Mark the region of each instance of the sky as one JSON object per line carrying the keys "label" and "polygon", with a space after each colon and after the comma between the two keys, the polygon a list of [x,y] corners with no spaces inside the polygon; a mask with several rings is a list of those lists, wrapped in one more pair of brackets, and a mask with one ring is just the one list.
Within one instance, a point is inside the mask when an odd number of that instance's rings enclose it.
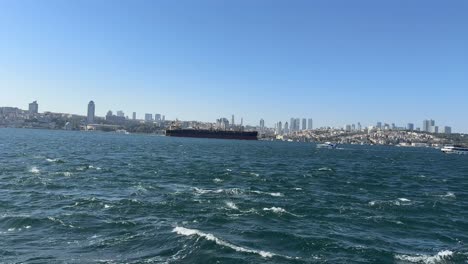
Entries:
{"label": "sky", "polygon": [[295,117],[314,118],[314,127],[343,125],[360,122],[364,125],[372,125],[379,121],[404,126],[410,122],[421,128],[423,119],[434,118],[437,126],[451,125],[455,131],[468,133],[468,0],[439,1],[425,0],[313,0],[242,0],[230,1],[208,0],[127,0],[87,0],[73,1],[51,0],[2,0],[0,4],[0,106],[13,106],[25,109],[30,102],[37,99],[40,112],[45,111],[86,114],[87,104],[92,99],[96,104],[96,114],[102,116],[109,110],[122,110],[129,116],[135,111],[140,119],[147,113],[162,113],[169,119],[212,121],[234,114],[238,123],[243,116],[244,123],[256,125],[262,117],[268,126]]}

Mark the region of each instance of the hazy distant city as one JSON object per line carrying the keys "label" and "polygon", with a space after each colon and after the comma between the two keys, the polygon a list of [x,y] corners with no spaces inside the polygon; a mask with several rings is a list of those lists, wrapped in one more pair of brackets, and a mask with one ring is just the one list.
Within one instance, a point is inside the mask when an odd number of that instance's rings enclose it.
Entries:
{"label": "hazy distant city", "polygon": [[114,112],[109,110],[105,117],[98,117],[95,113],[96,105],[94,101],[90,101],[87,106],[87,116],[74,114],[45,112],[39,112],[39,103],[35,101],[30,103],[27,111],[16,107],[0,107],[0,127],[33,128],[94,131],[136,133],[146,133],[164,135],[165,130],[175,127],[184,129],[229,130],[258,131],[260,140],[298,141],[307,142],[318,142],[331,141],[344,144],[366,144],[412,146],[433,146],[437,147],[446,144],[465,143],[467,139],[464,134],[452,133],[452,128],[446,125],[440,126],[432,119],[422,120],[422,126],[418,127],[413,123],[409,123],[404,126],[400,126],[393,123],[376,122],[376,124],[364,126],[359,122],[355,124],[347,124],[342,127],[314,127],[313,118],[291,118],[286,122],[279,121],[272,127],[265,126],[265,119],[260,119],[258,125],[252,125],[244,124],[243,118],[237,119],[233,114],[230,119],[223,117],[218,119],[214,122],[167,120],[164,114],[158,113],[144,113],[144,119],[139,119],[136,112],[132,112],[130,116],[120,110]]}

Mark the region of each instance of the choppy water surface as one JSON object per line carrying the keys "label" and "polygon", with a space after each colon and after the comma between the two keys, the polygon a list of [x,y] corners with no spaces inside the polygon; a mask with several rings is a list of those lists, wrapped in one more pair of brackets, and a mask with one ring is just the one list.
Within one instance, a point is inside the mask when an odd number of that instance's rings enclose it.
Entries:
{"label": "choppy water surface", "polygon": [[364,146],[345,146],[338,150],[315,149],[312,144],[172,138],[156,136],[33,130],[0,129],[0,262],[13,263],[314,263],[468,263],[468,156],[448,156],[431,149]]}

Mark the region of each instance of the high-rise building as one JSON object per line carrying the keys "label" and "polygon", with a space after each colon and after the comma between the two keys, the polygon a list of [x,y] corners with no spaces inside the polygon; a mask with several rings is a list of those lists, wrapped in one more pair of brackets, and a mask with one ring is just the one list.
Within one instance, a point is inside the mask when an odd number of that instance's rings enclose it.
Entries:
{"label": "high-rise building", "polygon": [[282,131],[286,134],[290,133],[289,132],[289,126],[288,122],[285,122],[284,127],[284,131]]}
{"label": "high-rise building", "polygon": [[136,120],[136,112],[133,112],[132,119],[135,120]]}
{"label": "high-rise building", "polygon": [[378,129],[382,129],[382,122],[377,122],[376,126]]}
{"label": "high-rise building", "polygon": [[313,122],[312,118],[309,118],[308,121],[307,129],[310,130],[314,129],[313,128]]}
{"label": "high-rise building", "polygon": [[295,122],[295,120],[296,119],[292,118],[290,120],[290,132],[294,132],[295,130],[294,126]]}
{"label": "high-rise building", "polygon": [[234,114],[233,116],[232,114],[231,121],[231,126],[234,126],[235,124]]}
{"label": "high-rise building", "polygon": [[165,115],[162,115],[162,122],[165,122]]}
{"label": "high-rise building", "polygon": [[88,104],[87,115],[87,122],[90,123],[94,123],[95,117],[95,103],[92,101],[91,100]]}
{"label": "high-rise building", "polygon": [[35,101],[29,104],[29,113],[32,114],[37,114],[38,112],[38,105],[37,101]]}
{"label": "high-rise building", "polygon": [[300,129],[300,118],[296,118],[295,121],[295,131],[299,131]]}
{"label": "high-rise building", "polygon": [[445,126],[444,129],[443,133],[447,134],[451,134],[452,129],[451,128],[450,126]]}
{"label": "high-rise building", "polygon": [[280,120],[277,124],[276,130],[276,134],[279,135],[283,134],[282,133],[282,123]]}
{"label": "high-rise building", "polygon": [[156,122],[162,121],[161,116],[161,114],[155,114],[155,121],[158,121]]}
{"label": "high-rise building", "polygon": [[412,123],[408,123],[407,126],[407,130],[412,131],[414,130],[414,124]]}
{"label": "high-rise building", "polygon": [[262,119],[260,119],[259,128],[260,126],[260,132],[263,133],[264,133],[264,129],[265,125],[264,124],[264,120]]}
{"label": "high-rise building", "polygon": [[152,114],[148,113],[146,113],[145,116],[145,121],[146,121],[148,122],[153,121],[153,118]]}
{"label": "high-rise building", "polygon": [[118,117],[125,117],[125,115],[123,111],[122,110],[118,110],[116,114]]}
{"label": "high-rise building", "polygon": [[362,126],[360,122],[358,122],[357,125],[357,129],[358,131],[362,131]]}
{"label": "high-rise building", "polygon": [[307,121],[304,117],[302,120],[302,130],[306,130],[307,128]]}

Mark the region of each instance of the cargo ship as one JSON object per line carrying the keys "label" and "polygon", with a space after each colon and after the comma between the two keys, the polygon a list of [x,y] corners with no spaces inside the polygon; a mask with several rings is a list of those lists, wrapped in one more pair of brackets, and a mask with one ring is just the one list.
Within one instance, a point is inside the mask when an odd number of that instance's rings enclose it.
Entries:
{"label": "cargo ship", "polygon": [[193,129],[167,129],[166,132],[166,136],[177,137],[203,138],[225,139],[248,140],[257,140],[258,132],[256,131],[239,131],[219,130],[215,130]]}

